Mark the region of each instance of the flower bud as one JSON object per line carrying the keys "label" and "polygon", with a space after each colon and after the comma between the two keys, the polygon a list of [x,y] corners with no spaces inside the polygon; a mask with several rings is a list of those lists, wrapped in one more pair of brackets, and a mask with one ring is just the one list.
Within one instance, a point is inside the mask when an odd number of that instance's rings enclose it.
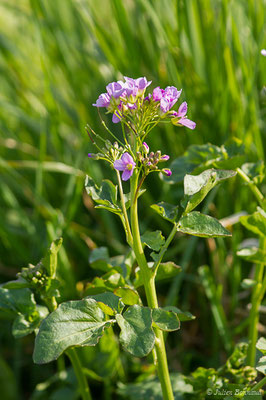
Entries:
{"label": "flower bud", "polygon": [[157,160],[160,159],[161,155],[161,151],[156,151],[155,155],[155,159]]}
{"label": "flower bud", "polygon": [[168,177],[172,175],[172,171],[169,169],[163,169],[162,172],[164,175],[168,176]]}
{"label": "flower bud", "polygon": [[161,156],[159,161],[167,161],[171,158],[170,157],[169,155],[164,155],[162,156]]}
{"label": "flower bud", "polygon": [[108,151],[111,147],[112,149],[112,142],[111,144],[110,140],[107,139],[105,142],[105,146],[107,149]]}
{"label": "flower bud", "polygon": [[148,154],[149,150],[149,147],[146,142],[143,142],[143,147],[142,145],[143,151],[145,154]]}
{"label": "flower bud", "polygon": [[88,153],[88,157],[95,160],[98,160],[99,158],[98,154],[92,153]]}

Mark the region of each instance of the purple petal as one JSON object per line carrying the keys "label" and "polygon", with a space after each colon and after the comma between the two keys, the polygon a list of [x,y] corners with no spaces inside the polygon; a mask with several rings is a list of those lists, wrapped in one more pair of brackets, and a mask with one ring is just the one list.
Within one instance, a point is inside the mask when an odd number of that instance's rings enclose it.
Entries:
{"label": "purple petal", "polygon": [[170,158],[170,156],[168,155],[164,155],[160,157],[160,160],[164,161],[168,161]]}
{"label": "purple petal", "polygon": [[124,171],[126,167],[126,163],[121,159],[117,160],[116,160],[113,165],[115,169],[119,170],[120,171]]}
{"label": "purple petal", "polygon": [[160,101],[163,95],[164,91],[163,88],[162,90],[159,86],[157,87],[153,90],[153,100],[156,101]]}
{"label": "purple petal", "polygon": [[180,96],[182,92],[182,88],[179,92],[176,87],[172,86],[167,86],[169,87],[166,87],[165,91],[165,95],[169,96],[172,102],[173,100],[177,101]]}
{"label": "purple petal", "polygon": [[118,115],[114,113],[112,117],[112,122],[115,123],[119,123],[121,119],[121,117],[118,117]]}
{"label": "purple petal", "polygon": [[131,177],[133,173],[133,169],[130,170],[126,169],[125,169],[122,175],[122,179],[123,181],[127,181]]}
{"label": "purple petal", "polygon": [[161,110],[165,113],[169,111],[171,104],[169,100],[170,99],[168,99],[164,97],[162,98],[161,98],[160,102],[160,106]]}
{"label": "purple petal", "polygon": [[107,90],[109,96],[113,96],[115,98],[121,97],[119,96],[125,91],[124,87],[124,83],[121,81],[117,81],[119,82],[112,82],[106,86],[106,90]]}
{"label": "purple petal", "polygon": [[261,51],[261,55],[266,56],[266,49],[262,49]]}
{"label": "purple petal", "polygon": [[189,129],[193,129],[191,130],[195,129],[196,125],[196,123],[192,121],[187,118],[181,118],[178,122],[178,124],[180,124],[189,128]]}
{"label": "purple petal", "polygon": [[127,164],[132,164],[134,166],[136,165],[132,157],[129,153],[127,153],[127,152],[123,154],[121,158],[124,163]]}
{"label": "purple petal", "polygon": [[93,104],[93,106],[100,107],[108,107],[110,103],[110,96],[106,93],[104,93],[100,95],[97,100],[95,104]]}
{"label": "purple petal", "polygon": [[163,169],[162,172],[167,176],[171,176],[172,175],[172,171],[169,169]]}
{"label": "purple petal", "polygon": [[180,106],[178,110],[177,116],[180,117],[184,117],[187,113],[187,103],[185,102],[183,102]]}

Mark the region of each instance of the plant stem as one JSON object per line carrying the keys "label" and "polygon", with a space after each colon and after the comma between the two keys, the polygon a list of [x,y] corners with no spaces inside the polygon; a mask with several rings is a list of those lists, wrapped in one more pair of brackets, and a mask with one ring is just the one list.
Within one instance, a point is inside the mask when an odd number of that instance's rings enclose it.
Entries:
{"label": "plant stem", "polygon": [[162,247],[160,251],[158,256],[158,260],[154,263],[153,268],[153,274],[155,278],[156,274],[156,273],[159,266],[162,260],[164,255],[168,248],[175,235],[177,231],[177,228],[175,223],[174,226],[167,239],[165,243]]}
{"label": "plant stem", "polygon": [[265,384],[266,386],[266,375],[263,379],[251,388],[252,391],[257,391],[263,387]]}
{"label": "plant stem", "polygon": [[[137,171],[135,170],[131,179],[131,197],[132,201],[131,208],[131,222],[133,241],[133,248],[143,279],[146,297],[147,298],[148,306],[152,308],[158,308],[158,304],[155,286],[155,281],[152,272],[148,266],[141,242],[139,229],[137,205],[137,199],[135,196],[138,185],[138,178]],[[160,329],[154,327],[154,332],[156,337],[155,344],[155,349],[157,361],[157,370],[162,389],[164,400],[174,400],[172,388],[169,374],[164,340],[163,333]]]}
{"label": "plant stem", "polygon": [[132,247],[133,240],[128,218],[127,212],[125,204],[123,189],[121,179],[120,174],[118,170],[116,170],[118,182],[120,196],[123,213],[125,220],[126,235],[128,244]]}
{"label": "plant stem", "polygon": [[66,351],[66,353],[70,360],[76,375],[78,382],[80,393],[81,396],[83,400],[92,400],[92,399],[89,387],[87,381],[87,379],[82,370],[82,366],[75,349],[71,348]]}
{"label": "plant stem", "polygon": [[262,206],[262,203],[264,199],[264,197],[263,195],[258,188],[243,171],[239,168],[236,169],[236,170],[239,175],[248,185],[250,189],[256,198],[259,204]]}

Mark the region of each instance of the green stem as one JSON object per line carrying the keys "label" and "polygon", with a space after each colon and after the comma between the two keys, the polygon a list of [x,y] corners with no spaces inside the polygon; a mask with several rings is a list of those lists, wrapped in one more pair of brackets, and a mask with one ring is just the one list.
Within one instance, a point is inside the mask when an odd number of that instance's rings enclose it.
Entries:
{"label": "green stem", "polygon": [[262,205],[264,198],[263,194],[262,194],[258,188],[243,171],[239,168],[236,169],[236,170],[239,175],[248,185],[250,189],[256,198],[259,204],[262,206]]}
{"label": "green stem", "polygon": [[263,379],[251,388],[252,391],[257,391],[261,389],[265,384],[266,386],[266,375]]}
{"label": "green stem", "polygon": [[126,208],[124,198],[124,196],[122,184],[120,174],[118,170],[116,170],[118,182],[120,196],[123,213],[125,220],[126,235],[128,244],[132,247],[133,240],[129,222]]}
{"label": "green stem", "polygon": [[168,248],[175,235],[177,231],[176,224],[174,224],[174,226],[167,239],[165,243],[162,247],[159,253],[157,261],[154,264],[153,268],[153,272],[154,278],[155,278],[157,270],[162,260],[164,255]]}
{"label": "green stem", "polygon": [[[131,205],[131,221],[133,241],[133,249],[143,278],[145,291],[148,304],[149,307],[154,308],[158,308],[158,304],[155,286],[154,276],[153,276],[152,272],[148,266],[141,242],[138,222],[137,199],[135,196],[138,185],[138,178],[137,171],[135,170],[131,179],[131,199],[135,199]],[[154,328],[154,332],[156,337],[155,344],[155,352],[153,352],[154,356],[156,351],[155,363],[157,360],[157,370],[162,389],[164,400],[174,400],[168,367],[165,346],[164,341],[163,332],[157,328]]]}
{"label": "green stem", "polygon": [[66,351],[66,353],[70,360],[76,375],[78,382],[80,393],[81,396],[83,400],[92,400],[92,399],[89,387],[87,381],[87,379],[82,370],[82,366],[75,349],[71,348]]}
{"label": "green stem", "polygon": [[[252,294],[251,307],[249,327],[248,337],[249,339],[249,345],[247,357],[247,364],[251,366],[255,366],[256,350],[256,344],[258,337],[259,310],[259,308],[263,299],[266,288],[266,274],[263,280],[264,264],[262,263],[260,264],[256,264],[255,274],[254,279],[256,281],[256,285],[254,286]],[[265,238],[262,242],[262,248],[264,249],[266,246],[266,242]]]}

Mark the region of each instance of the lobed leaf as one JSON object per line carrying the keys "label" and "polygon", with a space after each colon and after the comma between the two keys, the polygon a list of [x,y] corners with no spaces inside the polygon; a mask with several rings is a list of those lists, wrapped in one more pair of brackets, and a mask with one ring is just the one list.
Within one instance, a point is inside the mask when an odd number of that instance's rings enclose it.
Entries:
{"label": "lobed leaf", "polygon": [[263,337],[262,337],[257,341],[256,346],[256,348],[264,355],[266,355],[266,339]]}
{"label": "lobed leaf", "polygon": [[226,229],[223,226],[218,220],[210,216],[201,213],[199,212],[193,211],[182,217],[179,221],[177,228],[178,231],[192,235],[202,237],[226,237],[231,236],[231,233]]}
{"label": "lobed leaf", "polygon": [[16,314],[18,313],[23,314],[29,315],[36,311],[36,304],[33,293],[27,288],[15,289],[9,289],[0,287],[0,310],[9,311]]}
{"label": "lobed leaf", "polygon": [[196,317],[189,312],[187,311],[182,311],[178,308],[174,306],[168,306],[164,307],[164,310],[169,311],[171,311],[175,313],[178,317],[180,322],[190,321],[195,319]]}
{"label": "lobed leaf", "polygon": [[110,326],[113,321],[105,321],[105,315],[94,299],[84,299],[77,301],[71,301],[63,303],[42,322],[37,337],[36,335],[33,357],[34,362],[38,364],[47,363],[56,359],[68,348],[72,346],[92,346],[96,345],[103,333],[104,329]]}
{"label": "lobed leaf", "polygon": [[117,314],[116,317],[117,322],[121,330],[120,337],[120,341],[124,349],[134,356],[139,357],[143,357],[149,354],[154,347],[155,339],[155,335],[152,329],[152,311],[147,307],[142,307],[138,305],[134,305],[129,307],[123,315]]}
{"label": "lobed leaf", "polygon": [[120,297],[124,304],[129,305],[140,304],[141,302],[139,295],[137,291],[131,288],[127,287],[120,287],[116,289],[115,289],[114,293],[118,296]]}
{"label": "lobed leaf", "polygon": [[263,374],[266,375],[266,356],[264,356],[260,358],[256,366],[256,369]]}

